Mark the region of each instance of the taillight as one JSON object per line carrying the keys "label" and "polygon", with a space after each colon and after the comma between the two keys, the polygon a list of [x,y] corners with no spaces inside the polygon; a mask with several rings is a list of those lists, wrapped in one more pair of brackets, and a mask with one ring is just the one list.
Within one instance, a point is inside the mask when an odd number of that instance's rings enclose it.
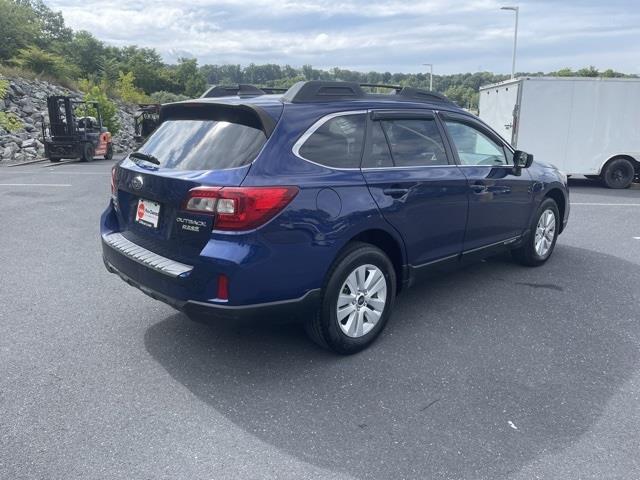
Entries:
{"label": "taillight", "polygon": [[183,206],[185,210],[197,213],[215,215],[214,229],[229,230],[245,230],[255,228],[267,222],[283,209],[295,196],[298,192],[298,187],[198,187],[191,190]]}

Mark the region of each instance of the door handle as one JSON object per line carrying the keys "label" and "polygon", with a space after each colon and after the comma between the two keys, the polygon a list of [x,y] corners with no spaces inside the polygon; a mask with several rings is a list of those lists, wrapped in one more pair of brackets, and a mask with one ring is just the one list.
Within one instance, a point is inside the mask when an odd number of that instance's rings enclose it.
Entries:
{"label": "door handle", "polygon": [[393,198],[401,198],[408,194],[410,190],[409,188],[392,187],[383,189],[384,194]]}
{"label": "door handle", "polygon": [[486,185],[480,184],[473,184],[470,187],[474,194],[482,194],[487,193],[488,188]]}

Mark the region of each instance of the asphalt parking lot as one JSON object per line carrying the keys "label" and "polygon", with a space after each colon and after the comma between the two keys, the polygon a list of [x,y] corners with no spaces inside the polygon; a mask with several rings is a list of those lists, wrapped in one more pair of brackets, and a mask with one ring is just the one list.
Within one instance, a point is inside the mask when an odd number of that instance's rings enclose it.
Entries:
{"label": "asphalt parking lot", "polygon": [[500,256],[431,281],[403,294],[385,334],[367,352],[344,358],[318,349],[295,326],[215,328],[200,325],[132,288],[103,269],[97,220],[108,199],[110,162],[98,161],[89,164],[31,165],[0,170],[0,479],[480,479],[639,478],[640,474],[640,190],[608,191],[587,180],[572,180],[570,223],[549,263],[538,269],[523,268]]}

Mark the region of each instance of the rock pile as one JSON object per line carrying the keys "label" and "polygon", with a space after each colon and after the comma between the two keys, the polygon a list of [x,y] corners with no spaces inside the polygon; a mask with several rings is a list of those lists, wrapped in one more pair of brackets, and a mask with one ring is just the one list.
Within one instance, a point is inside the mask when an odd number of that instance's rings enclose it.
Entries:
{"label": "rock pile", "polygon": [[[0,114],[4,113],[12,118],[18,117],[19,123],[15,129],[11,128],[11,132],[0,125],[0,160],[4,163],[13,163],[29,161],[44,156],[44,147],[42,141],[42,119],[48,120],[46,98],[51,95],[69,95],[82,100],[82,94],[42,80],[29,80],[21,78],[4,78],[0,76],[0,80],[7,81],[9,85],[3,99],[0,99]],[[114,138],[114,151],[119,152],[134,149],[134,134],[133,119],[134,107],[121,103],[117,103],[117,115],[121,126],[120,131]]]}

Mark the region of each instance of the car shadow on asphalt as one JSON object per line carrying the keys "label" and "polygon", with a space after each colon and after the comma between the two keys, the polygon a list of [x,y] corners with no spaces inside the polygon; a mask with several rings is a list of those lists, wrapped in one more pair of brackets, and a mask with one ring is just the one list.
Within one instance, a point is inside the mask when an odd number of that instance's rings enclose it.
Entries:
{"label": "car shadow on asphalt", "polygon": [[366,478],[498,478],[507,476],[543,454],[569,447],[597,421],[611,396],[636,369],[640,356],[638,348],[637,299],[619,294],[640,281],[637,265],[606,255],[559,244],[551,261],[541,268],[522,268],[501,256],[448,274],[411,289],[399,297],[393,317],[382,336],[370,349],[350,357],[340,357],[313,346],[298,326],[258,326],[237,328],[200,325],[177,313],[153,325],[144,334],[147,351],[178,381],[204,402],[256,437],[302,460],[326,469]]}

